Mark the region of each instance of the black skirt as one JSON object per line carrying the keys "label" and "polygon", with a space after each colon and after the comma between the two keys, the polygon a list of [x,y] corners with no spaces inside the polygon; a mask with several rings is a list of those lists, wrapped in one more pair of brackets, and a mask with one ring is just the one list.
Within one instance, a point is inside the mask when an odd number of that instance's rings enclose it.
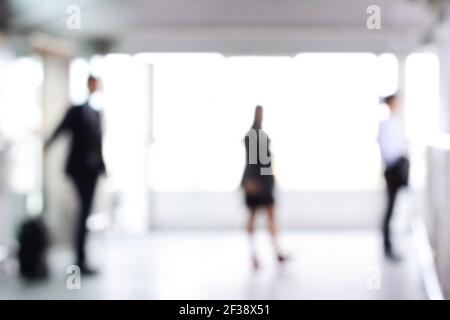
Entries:
{"label": "black skirt", "polygon": [[245,203],[248,208],[257,208],[275,204],[274,189],[274,179],[272,175],[266,176],[259,176],[249,180],[257,186],[257,191],[249,192],[244,186],[245,198]]}

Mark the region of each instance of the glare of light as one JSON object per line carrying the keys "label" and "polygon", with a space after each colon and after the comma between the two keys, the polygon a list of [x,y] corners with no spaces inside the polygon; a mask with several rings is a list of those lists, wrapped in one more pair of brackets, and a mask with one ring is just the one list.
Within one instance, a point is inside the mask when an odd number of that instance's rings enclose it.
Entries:
{"label": "glare of light", "polygon": [[398,61],[397,57],[393,54],[389,53],[384,53],[378,56],[378,65],[377,69],[378,71],[378,75],[379,95],[382,97],[390,95],[398,91]]}
{"label": "glare of light", "polygon": [[38,130],[41,120],[41,116],[39,106],[39,94],[38,90],[43,81],[43,72],[42,63],[37,59],[29,57],[22,57],[17,59],[7,68],[6,75],[7,79],[4,83],[2,102],[3,107],[2,116],[0,120],[3,131],[10,139],[17,140],[22,138],[34,130]]}
{"label": "glare of light", "polygon": [[152,162],[151,183],[153,188],[159,191],[232,191],[238,186],[242,172],[244,161],[242,139],[252,122],[254,106],[262,104],[264,108],[264,126],[273,140],[274,161],[280,187],[284,190],[348,190],[373,189],[378,187],[380,163],[376,141],[378,121],[378,84],[376,75],[377,55],[352,53],[348,54],[303,54],[293,59],[286,57],[234,57],[205,63],[200,59],[195,63],[176,63],[173,56],[168,60],[161,59],[155,62],[154,86],[155,142],[152,148]]}
{"label": "glare of light", "polygon": [[89,74],[89,65],[87,60],[83,58],[76,58],[70,63],[69,74],[69,90],[70,100],[72,104],[77,105],[84,103],[87,99],[88,95],[88,90],[86,85],[86,81]]}
{"label": "glare of light", "polygon": [[6,81],[3,82],[3,93],[1,97],[1,113],[0,124],[1,130],[12,147],[9,153],[10,160],[13,165],[8,173],[10,177],[12,191],[28,194],[34,191],[39,187],[40,161],[40,150],[41,146],[37,134],[41,125],[40,90],[43,80],[43,68],[41,59],[30,57],[21,57],[11,61],[3,71]]}
{"label": "glare of light", "polygon": [[405,69],[406,73],[405,78],[405,100],[406,110],[405,114],[406,118],[406,128],[407,134],[410,140],[423,141],[436,134],[439,129],[439,59],[434,53],[413,53],[408,56],[405,63]]}
{"label": "glare of light", "polygon": [[91,57],[89,61],[89,74],[95,77],[101,78],[101,77],[104,72],[104,57],[100,55],[96,55],[92,57]]}

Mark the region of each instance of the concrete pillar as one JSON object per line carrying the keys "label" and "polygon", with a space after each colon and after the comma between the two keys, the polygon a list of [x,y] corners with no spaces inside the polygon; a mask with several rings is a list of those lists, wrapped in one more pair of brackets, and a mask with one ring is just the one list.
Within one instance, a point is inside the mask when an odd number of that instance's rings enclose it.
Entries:
{"label": "concrete pillar", "polygon": [[[74,196],[70,185],[64,174],[64,167],[67,151],[68,140],[61,137],[52,146],[44,156],[43,175],[43,181],[45,205],[45,212],[51,227],[52,235],[57,243],[67,243],[71,240],[73,231]],[[56,41],[47,41],[44,46],[39,43],[34,43],[43,61],[44,78],[42,90],[42,131],[44,139],[47,139],[62,119],[69,106],[69,68],[72,57],[71,51]]]}

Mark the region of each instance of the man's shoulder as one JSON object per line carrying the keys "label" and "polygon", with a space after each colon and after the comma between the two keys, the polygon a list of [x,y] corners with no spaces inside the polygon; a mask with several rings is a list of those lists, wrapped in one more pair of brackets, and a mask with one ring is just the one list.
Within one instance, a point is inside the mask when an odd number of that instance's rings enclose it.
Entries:
{"label": "man's shoulder", "polygon": [[72,104],[74,105],[70,105],[67,112],[73,114],[81,113],[84,106],[84,104]]}
{"label": "man's shoulder", "polygon": [[70,107],[70,109],[76,110],[80,110],[85,104],[72,104]]}
{"label": "man's shoulder", "polygon": [[77,112],[80,108],[82,106],[78,105],[72,105],[74,104],[70,105],[69,106],[67,112],[70,113]]}
{"label": "man's shoulder", "polygon": [[81,105],[70,105],[67,110],[66,113],[66,117],[72,121],[74,121],[81,113],[81,109],[82,111]]}

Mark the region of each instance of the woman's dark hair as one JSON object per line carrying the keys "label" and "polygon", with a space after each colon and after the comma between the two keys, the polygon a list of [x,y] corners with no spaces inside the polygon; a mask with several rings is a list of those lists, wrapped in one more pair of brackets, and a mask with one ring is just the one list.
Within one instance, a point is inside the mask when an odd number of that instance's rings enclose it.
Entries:
{"label": "woman's dark hair", "polygon": [[393,100],[397,98],[398,94],[397,93],[393,93],[395,94],[392,94],[388,96],[382,98],[381,101],[386,104],[389,105],[390,105]]}
{"label": "woman's dark hair", "polygon": [[261,129],[261,123],[257,118],[257,114],[258,112],[263,110],[262,106],[258,105],[255,108],[254,116],[254,120],[252,126],[253,129]]}
{"label": "woman's dark hair", "polygon": [[90,83],[92,81],[98,81],[98,78],[92,75],[89,75],[87,81],[87,83]]}

